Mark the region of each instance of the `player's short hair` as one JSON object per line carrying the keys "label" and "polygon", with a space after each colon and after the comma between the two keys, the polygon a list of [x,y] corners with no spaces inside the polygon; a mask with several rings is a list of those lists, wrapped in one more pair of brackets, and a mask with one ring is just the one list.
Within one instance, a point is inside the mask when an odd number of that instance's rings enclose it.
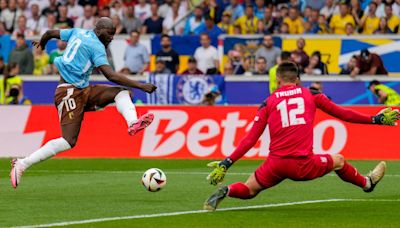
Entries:
{"label": "player's short hair", "polygon": [[370,82],[368,88],[371,88],[371,86],[382,84],[377,80],[374,80]]}
{"label": "player's short hair", "polygon": [[167,34],[163,34],[161,37],[161,41],[163,38],[168,38],[170,41],[171,37]]}
{"label": "player's short hair", "polygon": [[257,60],[261,60],[264,61],[265,64],[267,61],[265,57],[261,56],[260,55],[257,59]]}
{"label": "player's short hair", "polygon": [[288,82],[296,82],[296,81],[300,76],[299,68],[297,64],[291,61],[285,61],[281,63],[280,63],[277,69],[277,77],[280,77],[283,81]]}
{"label": "player's short hair", "polygon": [[130,33],[131,36],[133,33],[137,33],[135,34],[140,35],[140,32],[137,30],[132,30]]}
{"label": "player's short hair", "polygon": [[291,52],[285,51],[281,52],[281,53],[280,57],[282,61],[286,61],[290,60],[291,56]]}

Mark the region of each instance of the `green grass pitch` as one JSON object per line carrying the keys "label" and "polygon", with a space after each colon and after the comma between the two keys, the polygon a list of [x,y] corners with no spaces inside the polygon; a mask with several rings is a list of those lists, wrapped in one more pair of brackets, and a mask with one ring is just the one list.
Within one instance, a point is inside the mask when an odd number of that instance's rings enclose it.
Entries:
{"label": "green grass pitch", "polygon": [[[221,208],[237,207],[237,210],[218,211],[213,213],[202,213],[201,209],[204,201],[216,188],[206,182],[205,178],[210,169],[205,166],[208,161],[168,160],[98,159],[53,159],[42,163],[29,170],[24,176],[21,184],[17,190],[12,189],[8,176],[10,160],[0,159],[0,227],[52,224],[61,222],[65,225],[75,221],[86,221],[94,218],[92,223],[75,224],[74,227],[278,227],[400,227],[400,162],[388,162],[387,175],[372,193],[367,194],[360,189],[342,181],[333,174],[313,181],[303,182],[284,181],[279,185],[263,192],[252,200],[240,200],[227,198],[221,203]],[[161,168],[166,174],[168,179],[166,187],[159,192],[153,193],[146,191],[140,182],[141,175],[147,169],[153,167]],[[225,183],[245,181],[262,161],[240,161],[232,167],[227,176]],[[351,161],[361,173],[366,173],[376,165],[378,161]],[[95,222],[99,219],[140,215],[153,216],[148,218],[134,217],[130,219],[114,218],[116,220]],[[184,212],[189,214],[171,215],[172,212]],[[166,213],[171,216],[159,217],[159,213]],[[259,208],[247,208],[245,207],[263,205]]]}

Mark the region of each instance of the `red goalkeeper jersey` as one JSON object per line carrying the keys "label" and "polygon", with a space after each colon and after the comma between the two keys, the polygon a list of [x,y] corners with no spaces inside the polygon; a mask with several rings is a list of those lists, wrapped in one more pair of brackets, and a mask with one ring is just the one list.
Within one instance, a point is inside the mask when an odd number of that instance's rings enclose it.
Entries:
{"label": "red goalkeeper jersey", "polygon": [[255,117],[253,127],[245,137],[230,157],[234,161],[240,159],[257,141],[268,125],[271,139],[269,156],[274,157],[306,157],[313,153],[313,122],[315,117],[316,109],[318,108],[331,115],[347,122],[368,124],[372,123],[372,116],[365,115],[339,106],[332,102],[323,94],[307,88],[295,86],[283,86],[274,92],[260,107]]}

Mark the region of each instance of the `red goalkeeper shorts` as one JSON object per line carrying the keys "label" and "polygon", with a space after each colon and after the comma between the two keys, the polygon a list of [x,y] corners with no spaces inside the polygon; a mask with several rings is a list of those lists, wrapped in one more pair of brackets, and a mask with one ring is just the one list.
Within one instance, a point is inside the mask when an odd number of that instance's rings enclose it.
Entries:
{"label": "red goalkeeper shorts", "polygon": [[315,179],[323,176],[328,173],[332,171],[333,167],[333,162],[332,157],[328,154],[318,154],[303,158],[276,158],[269,157],[255,172],[255,177],[257,181],[261,186],[265,188],[269,188],[279,183],[285,179],[289,179],[297,181],[303,181]]}

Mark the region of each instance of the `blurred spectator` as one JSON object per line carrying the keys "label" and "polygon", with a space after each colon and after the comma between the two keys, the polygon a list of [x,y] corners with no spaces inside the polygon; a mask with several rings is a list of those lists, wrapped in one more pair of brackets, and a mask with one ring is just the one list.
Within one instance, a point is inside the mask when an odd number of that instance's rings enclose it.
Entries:
{"label": "blurred spectator", "polygon": [[183,34],[184,27],[185,25],[185,20],[184,22],[183,17],[179,12],[179,3],[174,1],[171,5],[171,12],[167,14],[168,15],[164,18],[163,25],[163,29],[164,33],[166,33],[170,35],[179,35]]}
{"label": "blurred spectator", "polygon": [[74,24],[73,20],[68,17],[68,10],[67,6],[63,5],[60,5],[58,8],[58,16],[56,26],[57,28],[62,29],[73,28]]}
{"label": "blurred spectator", "polygon": [[[99,0],[78,0],[78,4],[84,7],[87,5],[89,5],[93,7],[97,7],[98,1]],[[114,2],[113,0],[112,2]]]}
{"label": "blurred spectator", "polygon": [[41,28],[41,34],[39,35],[43,35],[46,31],[53,29],[56,29],[57,28],[56,25],[56,16],[53,14],[48,14],[46,17],[46,21],[45,26]]}
{"label": "blurred spectator", "polygon": [[343,75],[350,75],[356,67],[357,65],[357,56],[353,55],[350,59],[348,63],[341,69],[340,74]]}
{"label": "blurred spectator", "polygon": [[17,34],[16,39],[16,46],[11,52],[9,58],[9,64],[14,63],[18,65],[19,67],[19,73],[24,75],[25,74],[33,74],[34,62],[32,51],[31,51],[26,43],[25,36],[22,34]]}
{"label": "blurred spectator", "polygon": [[334,34],[342,35],[346,33],[345,32],[346,24],[351,24],[354,26],[355,26],[355,22],[353,16],[350,15],[348,5],[345,3],[341,3],[340,6],[340,13],[338,14],[333,15],[330,21],[330,28]]}
{"label": "blurred spectator", "polygon": [[155,71],[153,71],[153,74],[169,74],[171,73],[170,68],[169,70],[166,66],[166,62],[165,62],[162,60],[158,58],[156,60],[156,64]]}
{"label": "blurred spectator", "polygon": [[84,10],[82,6],[78,4],[77,5],[77,0],[68,0],[68,12],[67,16],[73,20],[74,21],[76,21],[78,17],[82,16],[84,14]]}
{"label": "blurred spectator", "polygon": [[157,58],[157,60],[161,60],[165,62],[166,66],[171,72],[171,73],[175,73],[178,71],[179,67],[179,54],[171,48],[171,39],[169,35],[165,34],[161,36],[161,50],[156,54]]}
{"label": "blurred spectator", "polygon": [[254,69],[253,66],[254,65],[252,59],[252,57],[250,56],[246,56],[248,57],[245,57],[242,64],[244,71],[243,75],[246,76],[252,76],[253,74]]}
{"label": "blurred spectator", "polygon": [[361,5],[359,1],[360,0],[351,0],[350,2],[351,14],[354,18],[358,18],[358,19],[363,17],[364,13],[364,12],[361,7]]}
{"label": "blurred spectator", "polygon": [[103,7],[99,9],[99,14],[98,12],[99,17],[109,17],[111,16],[111,12],[110,7],[106,6]]}
{"label": "blurred spectator", "polygon": [[124,58],[124,68],[121,72],[132,74],[141,74],[147,70],[149,63],[149,54],[145,46],[139,43],[140,37],[140,33],[137,31],[132,31],[130,35],[131,35],[130,40],[130,45],[128,45],[125,51]]}
{"label": "blurred spectator", "polygon": [[315,75],[325,75],[329,74],[328,72],[327,65],[321,61],[321,53],[318,51],[316,51],[311,55],[310,60],[308,65],[304,70],[306,74]]}
{"label": "blurred spectator", "polygon": [[33,74],[39,76],[45,75],[48,74],[48,69],[49,57],[46,52],[41,49],[43,48],[38,48],[34,47],[33,53],[34,57],[34,67]]}
{"label": "blurred spectator", "polygon": [[263,32],[261,33],[267,34],[271,34],[277,32],[279,29],[279,25],[280,23],[277,18],[273,17],[273,11],[272,7],[267,7],[266,9],[265,7],[263,19],[260,19],[259,22],[261,22],[263,25]]}
{"label": "blurred spectator", "polygon": [[310,89],[318,91],[318,92],[323,93],[323,84],[321,82],[317,81],[313,82],[312,82],[309,88]]}
{"label": "blurred spectator", "polygon": [[152,3],[151,6],[151,13],[152,13],[151,17],[147,18],[144,22],[142,29],[142,34],[161,34],[163,30],[163,21],[164,19],[158,15],[158,6],[156,3]]}
{"label": "blurred spectator", "polygon": [[232,21],[230,22],[235,22],[236,20],[244,15],[244,9],[242,5],[241,4],[240,5],[238,0],[230,0],[230,5],[229,5],[225,8],[225,12],[226,11],[230,12],[232,16],[231,19]]}
{"label": "blurred spectator", "polygon": [[277,69],[280,63],[287,61],[291,61],[291,53],[286,51],[283,51],[278,59],[277,64],[270,68],[269,73],[269,90],[271,95],[277,88],[278,87],[277,82],[276,75]]}
{"label": "blurred spectator", "polygon": [[218,91],[218,86],[214,85],[210,87],[208,92],[204,95],[204,100],[203,98],[202,104],[205,105],[211,106],[215,104],[216,102],[216,100],[220,95],[221,94],[219,90]]}
{"label": "blurred spectator", "polygon": [[24,34],[26,36],[33,36],[33,31],[28,28],[27,25],[27,20],[25,16],[23,15],[22,15],[18,17],[18,24],[17,22],[18,27],[16,30],[15,28],[13,34],[14,38],[17,34]]}
{"label": "blurred spectator", "polygon": [[371,2],[369,5],[369,11],[366,12],[368,13],[365,13],[362,19],[358,21],[358,24],[361,29],[362,27],[362,33],[365,34],[373,34],[379,27],[379,17],[376,16],[376,13],[377,5],[375,2]]}
{"label": "blurred spectator", "polygon": [[18,76],[17,76],[19,73],[19,69],[18,65],[14,63],[10,63],[5,72],[4,82],[0,80],[1,85],[0,88],[4,86],[3,91],[0,91],[1,94],[0,99],[2,96],[5,100],[0,100],[0,104],[5,103],[5,104],[14,105],[21,104],[25,105],[29,105],[32,103],[31,102],[28,98],[24,96],[23,91],[23,84],[22,79]]}
{"label": "blurred spectator", "polygon": [[334,0],[326,0],[325,2],[325,6],[320,10],[320,14],[326,16],[324,17],[328,19],[332,16],[339,13],[339,7],[336,5]]}
{"label": "blurred spectator", "polygon": [[206,74],[217,74],[219,65],[218,60],[218,53],[217,49],[213,46],[211,45],[211,41],[210,36],[206,33],[204,33],[200,35],[200,40],[201,46],[196,49],[194,54],[194,58],[195,58],[198,64],[198,68],[203,72]]}
{"label": "blurred spectator", "polygon": [[233,67],[230,61],[227,61],[224,65],[224,75],[232,75],[234,74],[233,69]]}
{"label": "blurred spectator", "polygon": [[310,17],[308,21],[309,22],[311,27],[310,32],[310,33],[315,34],[319,33],[321,30],[319,22],[319,11],[317,10],[312,10],[311,13]]}
{"label": "blurred spectator", "polygon": [[6,27],[6,30],[11,33],[13,32],[13,31],[17,26],[17,20],[20,15],[22,15],[22,13],[21,12],[17,10],[16,0],[9,0],[8,3],[8,8],[2,11],[0,15],[0,21],[4,22]]}
{"label": "blurred spectator", "polygon": [[277,47],[274,46],[274,41],[272,36],[270,35],[265,35],[263,39],[263,43],[261,47],[255,52],[255,56],[257,60],[259,57],[263,57],[266,61],[266,70],[268,71],[272,66],[276,65],[278,57],[281,55],[281,49]]}
{"label": "blurred spectator", "polygon": [[166,18],[166,17],[170,11],[171,9],[171,5],[173,1],[174,0],[165,0],[162,2],[164,2],[159,8],[158,13],[160,17],[165,18]]}
{"label": "blurred spectator", "polygon": [[218,26],[224,33],[229,34],[233,34],[233,31],[234,27],[231,22],[231,13],[227,11],[225,11],[222,16],[222,19],[220,23],[218,23]]}
{"label": "blurred spectator", "polygon": [[322,9],[325,5],[325,2],[320,0],[305,0],[306,6],[308,6],[312,7],[312,9],[318,10],[318,11]]}
{"label": "blurred spectator", "polygon": [[289,34],[289,25],[286,23],[282,23],[279,29],[279,33],[282,34]]}
{"label": "blurred spectator", "polygon": [[139,19],[135,17],[135,10],[133,6],[128,6],[126,10],[125,16],[123,19],[122,23],[128,34],[131,34],[132,31],[140,30],[140,29],[142,25]]}
{"label": "blurred spectator", "polygon": [[[229,55],[229,63],[232,67],[232,74],[235,75],[241,75],[245,73],[245,70],[243,66],[243,65],[242,57],[239,51],[233,50],[228,53]],[[228,74],[227,72],[226,74]]]}
{"label": "blurred spectator", "polygon": [[366,15],[370,12],[371,4],[372,3],[376,4],[375,5],[376,10],[375,10],[376,15],[378,18],[386,16],[384,6],[385,8],[384,0],[372,0],[369,5],[365,8],[364,13]]}
{"label": "blurred spectator", "polygon": [[306,44],[304,39],[303,38],[299,38],[297,41],[297,49],[293,51],[292,52],[292,57],[293,61],[297,63],[302,72],[303,72],[304,68],[308,66],[309,62],[309,57],[305,51],[304,50]]}
{"label": "blurred spectator", "polygon": [[235,24],[241,27],[241,30],[242,34],[255,34],[257,31],[257,27],[258,21],[257,17],[254,16],[254,10],[252,5],[247,5],[245,9],[245,14],[237,19],[235,22]]}
{"label": "blurred spectator", "polygon": [[3,10],[4,11],[8,9],[8,1],[6,0],[0,0],[0,14]]}
{"label": "blurred spectator", "polygon": [[2,56],[0,56],[0,74],[4,74],[4,72],[6,65]]}
{"label": "blurred spectator", "polygon": [[383,104],[389,106],[399,106],[400,104],[400,94],[391,88],[387,86],[382,84],[378,81],[374,80],[370,82],[368,87],[371,92],[378,97],[378,103]]}
{"label": "blurred spectator", "polygon": [[118,15],[114,15],[113,17],[112,15],[112,20],[114,27],[115,25],[116,30],[115,34],[117,35],[122,34],[127,34],[127,32],[123,25],[122,25],[120,17]]}
{"label": "blurred spectator", "polygon": [[305,7],[305,8],[302,14],[303,16],[303,20],[304,22],[308,22],[310,19],[312,11],[312,8],[309,6]]}
{"label": "blurred spectator", "polygon": [[95,17],[93,15],[93,10],[91,6],[90,5],[86,5],[84,8],[84,12],[83,16],[78,17],[75,22],[75,28],[79,28],[88,29],[88,30],[93,29],[96,21]]}
{"label": "blurred spectator", "polygon": [[188,61],[188,69],[181,74],[184,75],[203,75],[204,73],[200,70],[197,68],[197,61],[194,57],[190,57]]}
{"label": "blurred spectator", "polygon": [[289,28],[288,27],[289,34],[301,34],[304,32],[303,21],[303,20],[299,14],[299,12],[297,8],[292,7],[292,8],[289,9],[289,16],[285,18],[284,19],[284,23],[286,23],[287,24]]}
{"label": "blurred spectator", "polygon": [[110,10],[110,16],[112,17],[116,15],[121,19],[124,17],[124,10],[123,5],[120,0],[115,0],[112,4],[112,6]]}
{"label": "blurred spectator", "polygon": [[150,4],[146,3],[146,0],[138,0],[138,4],[135,5],[135,17],[139,19],[142,23],[148,18],[152,15]]}
{"label": "blurred spectator", "polygon": [[47,17],[50,14],[57,15],[58,13],[58,4],[57,0],[49,0],[49,6],[48,6],[42,10],[42,15]]}
{"label": "blurred spectator", "polygon": [[233,33],[231,34],[236,35],[242,35],[241,27],[238,25],[234,25],[233,28]]}
{"label": "blurred spectator", "polygon": [[351,76],[354,76],[362,74],[367,75],[387,75],[388,73],[384,66],[383,62],[379,55],[372,53],[369,52],[368,49],[365,49],[361,51],[360,55],[357,59],[357,61],[356,66],[351,73]]}
{"label": "blurred spectator", "polygon": [[267,64],[267,60],[263,57],[261,56],[256,59],[256,65],[255,69],[256,71],[252,73],[255,75],[268,75]]}
{"label": "blurred spectator", "polygon": [[50,54],[49,59],[49,68],[48,73],[50,74],[54,74],[58,73],[58,71],[55,65],[54,66],[54,61],[56,57],[62,56],[66,48],[67,44],[66,42],[59,40],[57,40],[57,49],[53,50]]}
{"label": "blurred spectator", "polygon": [[183,35],[195,34],[199,34],[197,31],[199,27],[204,26],[203,11],[202,7],[198,6],[194,9],[193,14],[193,15],[189,17],[186,21],[186,25],[185,26]]}
{"label": "blurred spectator", "polygon": [[349,23],[347,23],[345,29],[345,34],[349,36],[352,35],[356,34],[355,30],[355,26],[354,28],[353,24]]}
{"label": "blurred spectator", "polygon": [[33,35],[38,35],[42,34],[41,30],[45,27],[46,21],[46,19],[45,18],[41,16],[40,11],[39,5],[36,3],[35,3],[31,5],[31,13],[32,17],[27,22],[27,28],[33,32]]}
{"label": "blurred spectator", "polygon": [[219,27],[215,25],[214,20],[208,15],[206,15],[205,18],[205,23],[203,24],[197,29],[196,34],[208,33],[207,34],[211,37],[209,38],[214,39],[216,40],[220,34],[224,33],[223,32]]}
{"label": "blurred spectator", "polygon": [[373,34],[392,34],[393,32],[388,26],[388,22],[386,18],[387,17],[383,17],[381,18],[380,19],[379,24],[379,28],[373,32],[375,33]]}
{"label": "blurred spectator", "polygon": [[299,10],[300,12],[304,12],[306,5],[305,0],[289,0],[288,5],[291,8],[295,8]]}
{"label": "blurred spectator", "polygon": [[395,0],[395,1],[392,6],[393,14],[399,17],[400,17],[400,0]]}
{"label": "blurred spectator", "polygon": [[254,10],[254,14],[259,20],[263,20],[265,15],[264,15],[266,7],[265,5],[265,1],[263,0],[255,0]]}
{"label": "blurred spectator", "polygon": [[318,33],[321,34],[325,34],[329,33],[329,30],[328,25],[326,19],[324,15],[319,15],[318,20],[319,25],[319,29]]}
{"label": "blurred spectator", "polygon": [[392,6],[388,4],[386,4],[385,7],[385,12],[387,20],[387,24],[389,28],[393,33],[398,26],[399,26],[400,22],[400,18],[397,16],[393,14]]}
{"label": "blurred spectator", "polygon": [[17,0],[17,7],[19,12],[27,18],[27,20],[31,18],[31,12],[29,8],[28,7],[27,1],[25,0]]}

